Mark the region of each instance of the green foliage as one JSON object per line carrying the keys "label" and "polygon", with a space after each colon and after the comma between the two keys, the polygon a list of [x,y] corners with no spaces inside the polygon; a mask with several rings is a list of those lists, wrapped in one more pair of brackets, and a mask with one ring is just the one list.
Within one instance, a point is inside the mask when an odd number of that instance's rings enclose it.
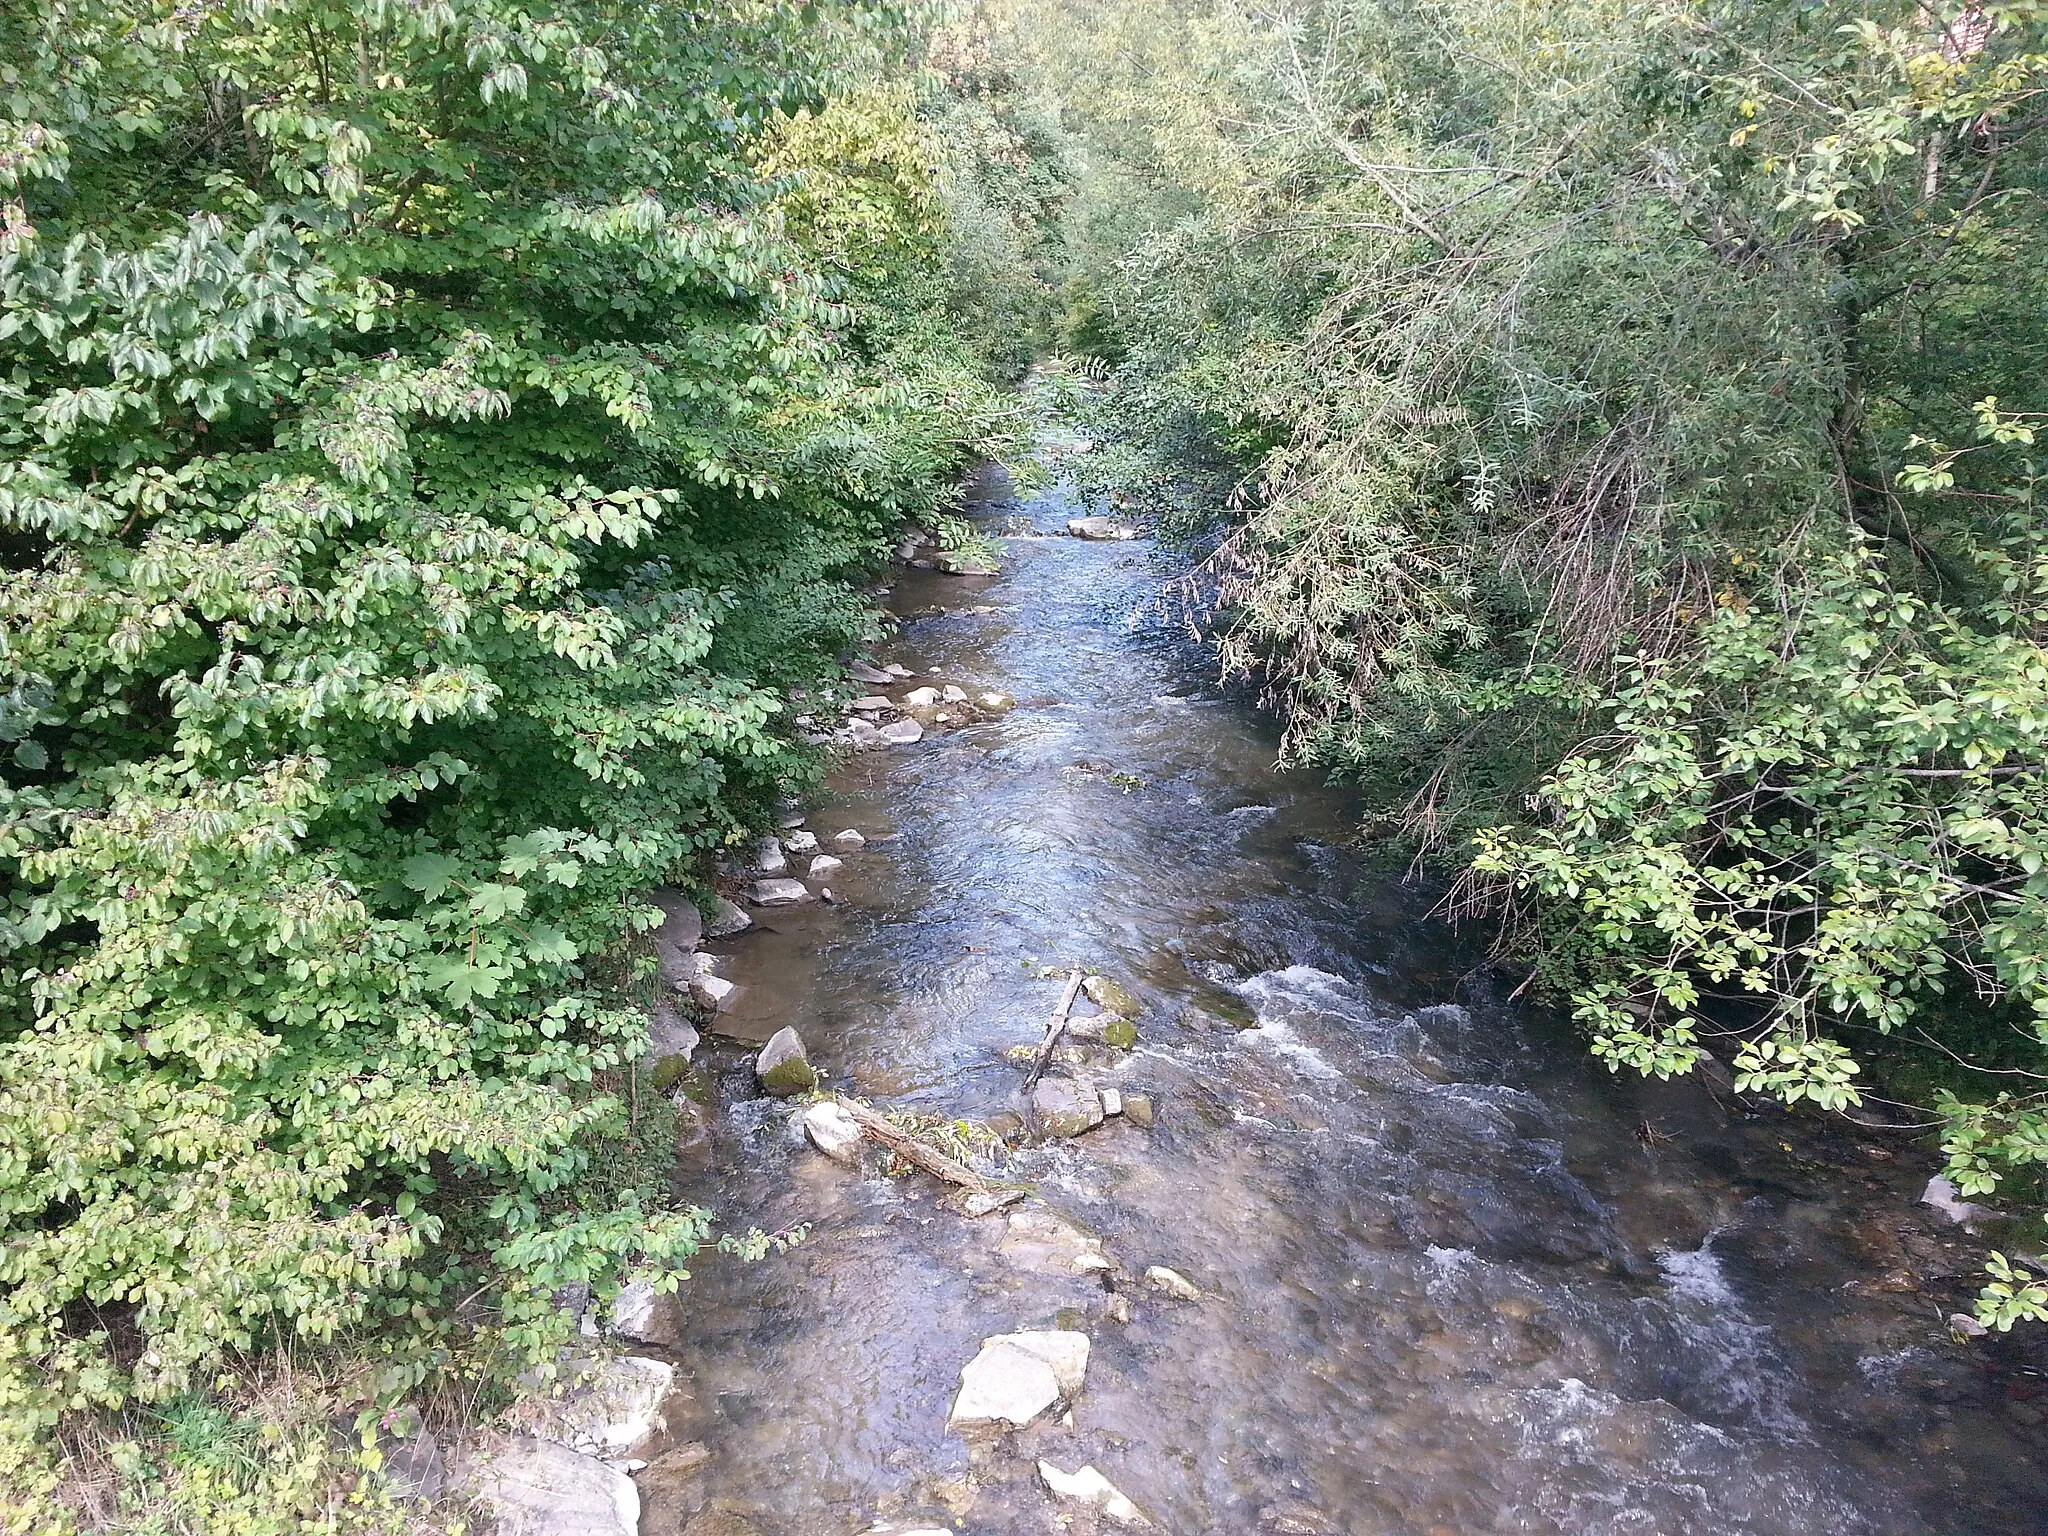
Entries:
{"label": "green foliage", "polygon": [[[999,35],[1025,88],[1056,95],[1085,170],[1067,223],[1071,330],[1114,367],[1099,472],[1208,546],[1209,617],[1225,666],[1262,678],[1286,720],[1286,754],[1353,779],[1407,848],[1466,864],[1452,906],[1508,916],[1504,946],[1571,1002],[1609,1065],[1669,1075],[1728,1037],[1743,1089],[1832,1108],[1858,1103],[1874,1049],[1887,1070],[1912,1046],[1941,1062],[1950,1172],[1963,1187],[2035,1198],[2048,1146],[2041,969],[2048,960],[2048,885],[2042,884],[2048,619],[2029,392],[2045,361],[2043,161],[2029,115],[2048,74],[2048,16],[2038,4],[1679,5],[1321,0],[1299,6],[1010,3]],[[2002,1327],[2028,1312],[2026,1283],[1999,1276],[1984,1305]]]}
{"label": "green foliage", "polygon": [[954,469],[1000,416],[974,351],[917,292],[938,266],[932,153],[904,96],[869,84],[906,39],[889,9],[732,2],[699,8],[248,0],[202,8],[97,0],[0,14],[0,744],[0,944],[8,974],[0,1020],[0,1478],[34,1511],[51,1486],[38,1439],[63,1414],[183,1398],[226,1358],[284,1338],[367,1340],[388,1359],[387,1396],[447,1365],[451,1349],[544,1358],[564,1325],[550,1293],[640,1264],[672,1279],[711,1228],[650,1181],[595,1178],[631,1122],[618,1094],[647,1034],[610,961],[657,917],[636,895],[747,833],[781,789],[814,769],[782,731],[785,690],[818,677],[871,622],[853,587],[902,523],[941,506]]}

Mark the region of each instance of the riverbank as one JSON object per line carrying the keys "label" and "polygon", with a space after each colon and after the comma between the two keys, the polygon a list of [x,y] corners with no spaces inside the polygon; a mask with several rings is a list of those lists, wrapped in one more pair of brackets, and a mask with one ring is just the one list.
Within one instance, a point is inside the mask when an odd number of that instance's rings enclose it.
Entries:
{"label": "riverbank", "polygon": [[[1466,974],[1474,958],[1422,919],[1426,903],[1355,858],[1345,800],[1306,777],[1273,774],[1267,729],[1207,685],[1158,597],[1165,568],[1148,546],[1066,538],[1064,492],[1012,506],[997,483],[980,500],[982,526],[1008,532],[1000,578],[904,570],[890,601],[911,619],[875,661],[1018,702],[999,718],[850,759],[794,830],[864,838],[829,881],[836,902],[753,909],[754,928],[721,944],[735,1006],[702,1048],[702,1135],[681,1179],[734,1225],[808,1232],[800,1247],[760,1265],[700,1261],[663,1356],[679,1368],[664,1441],[639,1476],[647,1536],[957,1528],[1001,1535],[1121,1524],[1065,1481],[1090,1466],[1159,1528],[1175,1531],[2031,1532],[2047,1517],[2038,1346],[2028,1335],[1959,1343],[1943,1321],[1974,1289],[1980,1246],[1917,1198],[1933,1162],[1917,1140],[1752,1106],[1701,1080],[1661,1085],[1607,1077],[1555,1021],[1510,1006]],[[893,1175],[876,1149],[851,1168],[806,1145],[790,1101],[762,1095],[753,1075],[760,1040],[793,1026],[827,1088],[941,1125],[1015,1127],[1025,1064],[1070,965],[1115,978],[1137,995],[1136,1048],[1057,1069],[1155,1106],[1149,1128],[1116,1114],[1085,1134],[981,1152],[982,1171],[1027,1187],[1027,1203],[974,1219],[924,1174]],[[1079,1333],[1089,1346],[1081,1384],[1023,1427],[954,1425],[963,1370],[992,1338]],[[1157,1265],[1184,1278],[1199,1300],[1145,1277]]]}

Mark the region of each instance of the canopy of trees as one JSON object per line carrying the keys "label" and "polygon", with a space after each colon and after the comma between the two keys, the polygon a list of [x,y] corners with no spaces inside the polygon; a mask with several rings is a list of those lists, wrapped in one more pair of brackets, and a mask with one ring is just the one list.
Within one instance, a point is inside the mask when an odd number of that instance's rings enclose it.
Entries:
{"label": "canopy of trees", "polygon": [[[1853,1110],[1883,1082],[1937,1109],[1961,1188],[2037,1199],[2048,1139],[2048,679],[2048,529],[2035,502],[2048,243],[2043,203],[2048,17],[2035,3],[1721,3],[1717,0],[1309,0],[1279,7],[1158,0],[1060,5],[1011,0],[980,15],[1018,97],[1056,99],[1085,171],[1066,211],[1072,275],[1050,324],[1111,372],[1104,477],[1214,540],[1203,588],[1226,663],[1263,681],[1287,719],[1289,755],[1357,780],[1390,843],[1462,870],[1450,907],[1506,917],[1505,945],[1570,1005],[1610,1065],[1669,1075],[1724,1051],[1744,1089]],[[1982,1311],[1997,1327],[2048,1310],[2048,1288],[2001,1268]]]}

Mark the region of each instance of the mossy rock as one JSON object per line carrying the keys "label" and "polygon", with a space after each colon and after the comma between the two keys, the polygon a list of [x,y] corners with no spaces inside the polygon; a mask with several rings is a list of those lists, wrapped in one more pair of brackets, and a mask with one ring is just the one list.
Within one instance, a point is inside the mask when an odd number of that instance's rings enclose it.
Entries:
{"label": "mossy rock", "polygon": [[1128,1018],[1116,1017],[1110,1019],[1103,1027],[1101,1039],[1105,1045],[1121,1050],[1133,1049],[1138,1039],[1137,1027]]}
{"label": "mossy rock", "polygon": [[655,1092],[665,1094],[669,1092],[690,1075],[692,1069],[689,1057],[681,1052],[659,1058],[647,1073],[647,1082]]}
{"label": "mossy rock", "polygon": [[1141,1011],[1141,1005],[1134,995],[1117,982],[1101,975],[1091,975],[1084,980],[1083,989],[1090,1000],[1108,1012],[1133,1017]]}
{"label": "mossy rock", "polygon": [[811,1091],[816,1088],[818,1080],[816,1072],[809,1062],[799,1057],[793,1057],[777,1063],[758,1074],[762,1087],[771,1094],[782,1096]]}

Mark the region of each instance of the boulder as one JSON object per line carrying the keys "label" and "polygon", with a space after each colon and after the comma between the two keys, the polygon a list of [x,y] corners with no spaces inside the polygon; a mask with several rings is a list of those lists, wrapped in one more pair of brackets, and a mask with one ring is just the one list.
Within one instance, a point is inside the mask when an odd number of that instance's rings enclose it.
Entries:
{"label": "boulder", "polygon": [[744,931],[753,926],[751,917],[735,903],[721,896],[714,899],[711,912],[704,925],[705,936],[712,938],[725,938]]}
{"label": "boulder", "polygon": [[1126,1094],[1123,1098],[1122,1116],[1127,1123],[1150,1129],[1155,1124],[1156,1112],[1153,1101],[1149,1095],[1135,1094]]}
{"label": "boulder", "polygon": [[785,1027],[772,1036],[763,1048],[756,1062],[756,1076],[766,1092],[779,1097],[812,1090],[817,1086],[817,1074],[808,1060],[803,1044],[793,1028]]}
{"label": "boulder", "polygon": [[755,881],[751,888],[750,899],[758,906],[772,906],[802,904],[815,898],[802,881],[794,878],[769,878]]}
{"label": "boulder", "polygon": [[788,862],[781,842],[774,835],[761,838],[756,846],[754,866],[763,875],[781,875],[788,870]]}
{"label": "boulder", "polygon": [[978,1424],[1005,1423],[1021,1428],[1061,1401],[1078,1395],[1084,1383],[1090,1343],[1085,1335],[1066,1331],[1031,1331],[985,1338],[978,1354],[961,1370],[961,1386],[948,1417],[949,1427]]}
{"label": "boulder", "polygon": [[808,867],[808,875],[812,880],[828,877],[843,867],[843,861],[831,855],[821,854],[812,859]]}
{"label": "boulder", "polygon": [[653,932],[651,940],[658,959],[661,977],[665,985],[675,991],[685,990],[694,971],[694,953],[703,935],[704,921],[696,905],[684,892],[663,886],[650,893],[650,900],[663,912],[663,920]]}
{"label": "boulder", "polygon": [[919,708],[935,707],[940,701],[941,697],[939,690],[928,685],[911,691],[905,696],[904,703],[906,707]]}
{"label": "boulder", "polygon": [[1147,1268],[1143,1277],[1155,1291],[1177,1300],[1193,1302],[1203,1299],[1203,1293],[1180,1273],[1164,1266],[1155,1265]]}
{"label": "boulder", "polygon": [[625,1457],[664,1425],[659,1409],[673,1387],[674,1367],[664,1362],[644,1357],[626,1356],[607,1361],[561,1383],[552,1396],[532,1396],[516,1406],[513,1416],[526,1431],[574,1451],[610,1458]]}
{"label": "boulder", "polygon": [[1104,976],[1092,975],[1084,978],[1083,989],[1088,998],[1107,1012],[1121,1015],[1128,1019],[1136,1017],[1142,1010],[1142,1006],[1134,995],[1118,983]]}
{"label": "boulder", "polygon": [[868,695],[853,700],[849,707],[853,711],[861,713],[879,713],[891,710],[895,707],[890,699],[882,695]]}
{"label": "boulder", "polygon": [[1127,1018],[1120,1015],[1108,1015],[1102,1019],[1099,1030],[1099,1037],[1102,1043],[1114,1049],[1127,1051],[1134,1048],[1138,1039],[1137,1027]]}
{"label": "boulder", "polygon": [[887,745],[879,729],[873,722],[860,718],[855,718],[848,721],[844,731],[844,739],[853,750],[875,750]]}
{"label": "boulder", "polygon": [[793,831],[783,838],[783,845],[787,853],[798,854],[815,852],[819,845],[817,835],[808,831]]}
{"label": "boulder", "polygon": [[1037,1465],[1040,1476],[1048,1490],[1057,1497],[1073,1499],[1093,1505],[1120,1523],[1135,1525],[1149,1524],[1138,1508],[1096,1469],[1085,1464],[1072,1474],[1065,1473],[1049,1462],[1040,1459]]}
{"label": "boulder", "polygon": [[924,733],[922,725],[916,719],[904,718],[881,727],[878,733],[881,742],[894,745],[906,745],[920,741]]}
{"label": "boulder", "polygon": [[809,1106],[803,1113],[803,1131],[809,1143],[832,1160],[857,1167],[861,1158],[862,1131],[859,1125],[843,1107],[834,1102],[827,1101]]}
{"label": "boulder", "polygon": [[1060,1138],[1076,1137],[1101,1124],[1103,1119],[1102,1103],[1092,1087],[1064,1078],[1046,1077],[1038,1083],[1032,1092],[1032,1107],[1039,1130],[1044,1136]]}
{"label": "boulder", "polygon": [[1042,1205],[1032,1205],[1009,1214],[1006,1233],[996,1247],[996,1256],[1010,1267],[1059,1274],[1085,1273],[1103,1267],[1095,1261],[1103,1257],[1101,1241]]}
{"label": "boulder", "polygon": [[834,844],[843,850],[856,851],[864,847],[867,840],[857,829],[847,828],[836,834],[833,839]]}
{"label": "boulder", "polygon": [[1097,515],[1069,520],[1067,527],[1071,536],[1088,540],[1107,541],[1120,541],[1138,538],[1137,531],[1107,516]]}
{"label": "boulder", "polygon": [[631,1479],[603,1462],[543,1439],[521,1436],[493,1450],[471,1454],[458,1465],[456,1480],[488,1514],[495,1536],[636,1536],[640,1512],[639,1495]]}
{"label": "boulder", "polygon": [[709,972],[705,972],[694,979],[690,986],[690,995],[699,1007],[708,1013],[723,1012],[732,1005],[732,1000],[738,989],[734,983]]}
{"label": "boulder", "polygon": [[635,1280],[623,1287],[614,1301],[610,1316],[610,1329],[615,1335],[637,1342],[672,1347],[683,1342],[683,1322],[679,1298],[673,1293],[659,1292],[649,1280]]}

